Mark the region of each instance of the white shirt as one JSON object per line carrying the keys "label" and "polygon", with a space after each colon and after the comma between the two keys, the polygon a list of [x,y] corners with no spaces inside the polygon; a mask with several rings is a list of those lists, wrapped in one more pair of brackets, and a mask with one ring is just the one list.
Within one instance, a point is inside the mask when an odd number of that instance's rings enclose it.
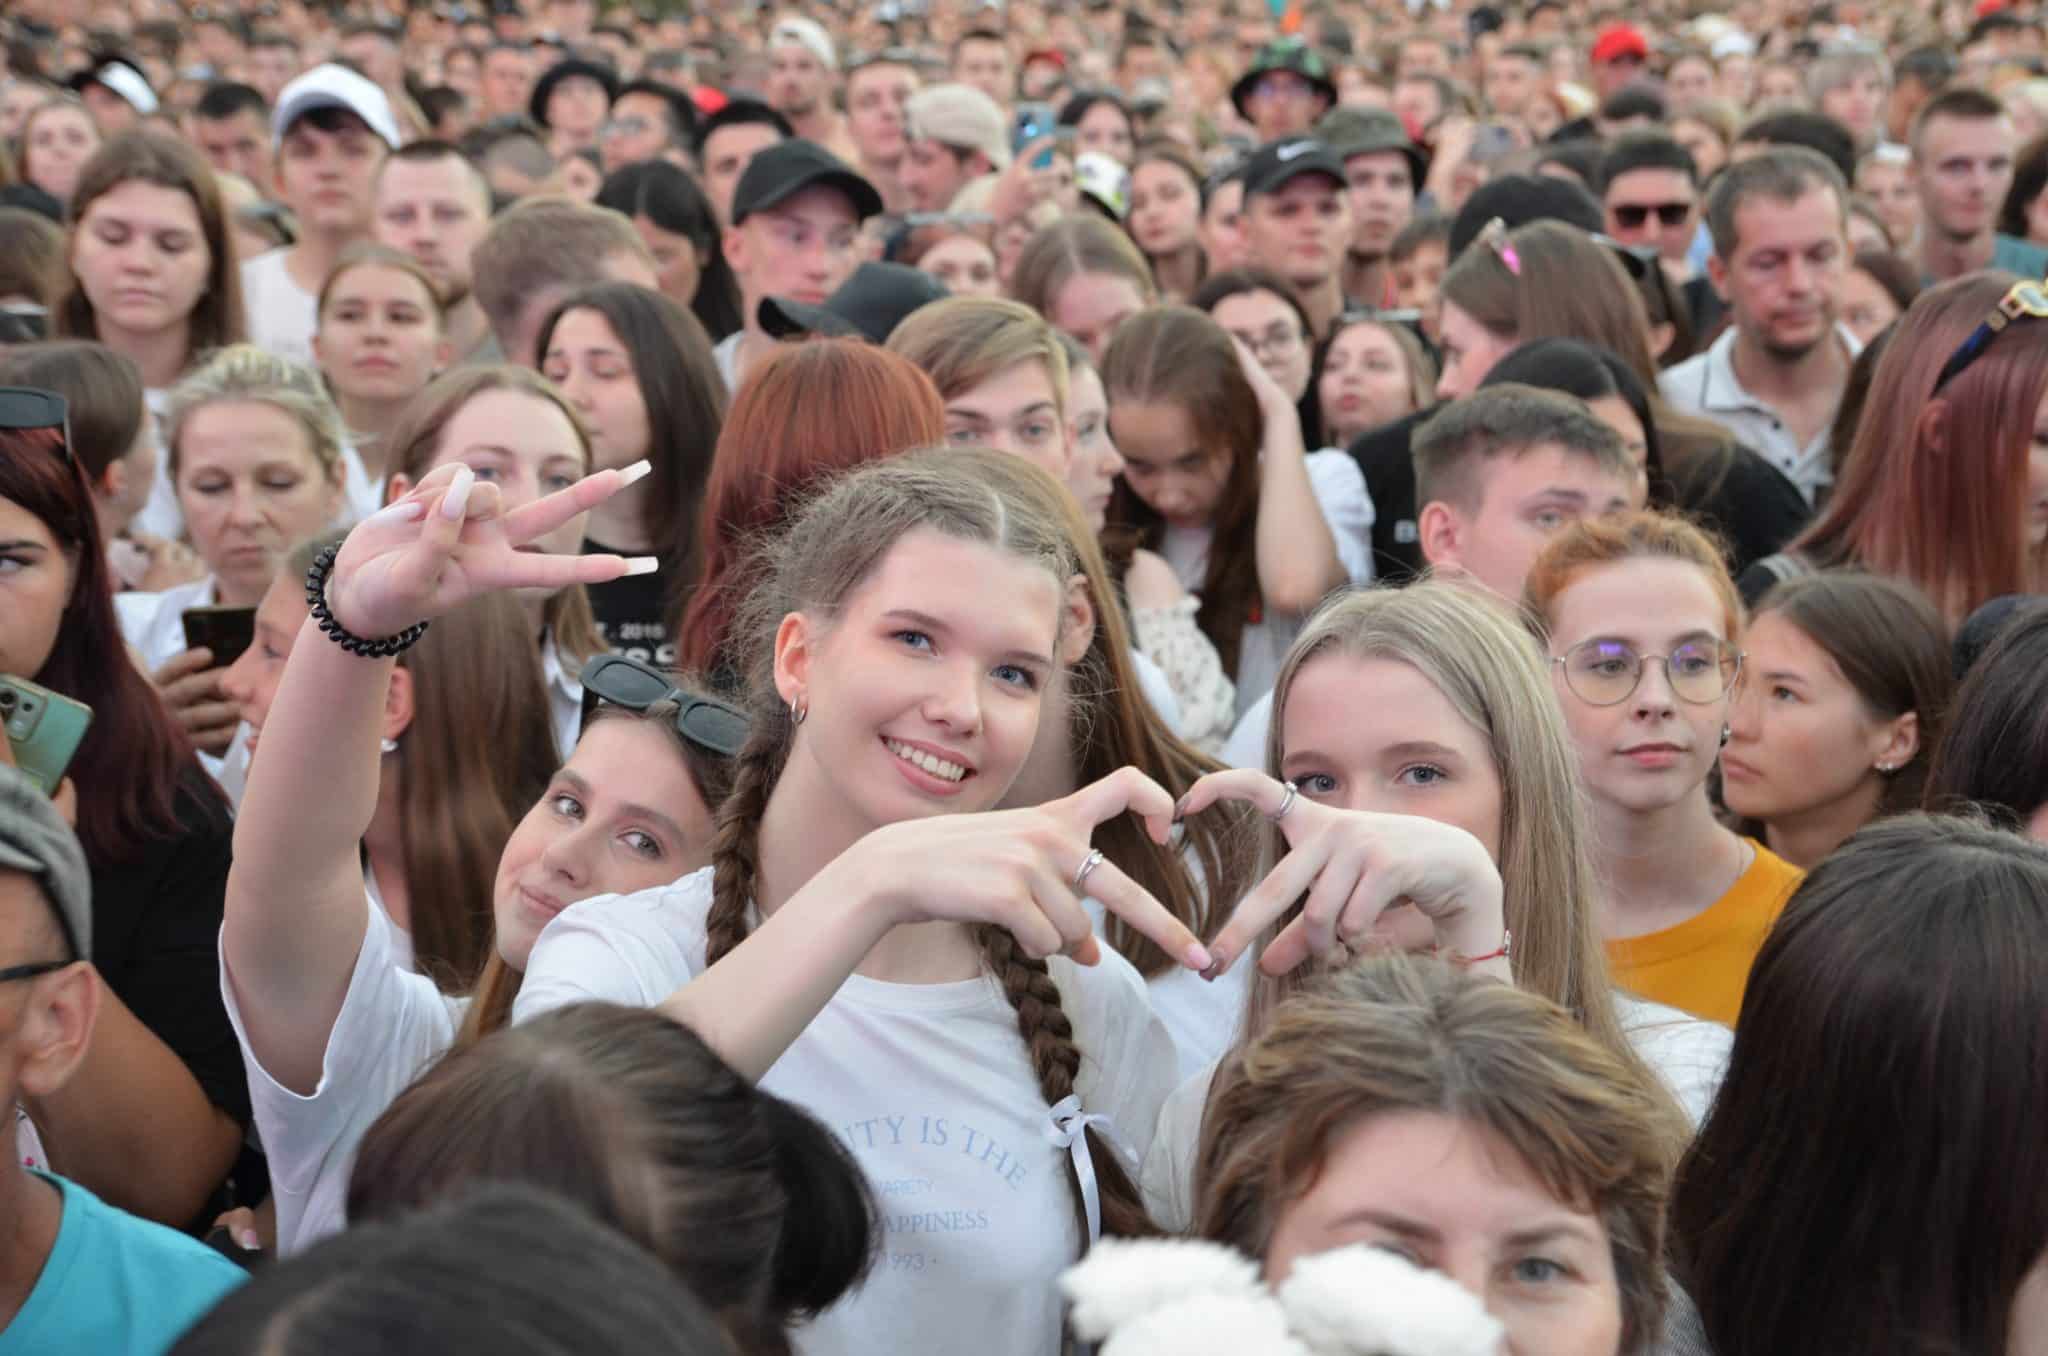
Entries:
{"label": "white shirt", "polygon": [[[1176,1052],[1176,1082],[1214,1065],[1236,1042],[1242,1029],[1254,966],[1239,963],[1214,981],[1204,981],[1199,973],[1177,963],[1159,975],[1144,979],[1152,1008],[1168,1032]],[[1106,912],[1098,900],[1090,896],[1082,901],[1097,934],[1107,950]],[[1198,865],[1193,853],[1189,853],[1190,865]]]}
{"label": "white shirt", "polygon": [[158,592],[131,592],[114,595],[116,613],[125,642],[142,657],[150,674],[188,648],[182,620],[185,610],[218,605],[215,577],[210,576]]}
{"label": "white shirt", "polygon": [[550,714],[559,755],[565,763],[572,754],[581,733],[584,690],[579,680],[580,670],[572,672],[566,667],[550,627],[542,633],[540,655],[550,706]]}
{"label": "white shirt", "polygon": [[736,393],[741,377],[738,367],[740,346],[746,331],[742,328],[717,343],[713,350],[714,363],[729,395]]}
{"label": "white shirt", "polygon": [[239,265],[249,343],[308,367],[315,366],[311,340],[318,327],[318,296],[304,290],[293,280],[286,266],[289,248],[279,248],[253,257]]}
{"label": "white shirt", "polygon": [[[929,985],[888,984],[854,975],[760,1080],[762,1088],[800,1104],[843,1139],[876,1192],[883,1233],[881,1257],[863,1286],[794,1337],[804,1356],[863,1356],[972,1347],[976,1356],[1047,1356],[1060,1348],[1061,1307],[1055,1278],[1079,1253],[1069,1154],[1047,1140],[1051,1120],[1010,1006],[992,977]],[[662,889],[575,903],[549,923],[535,944],[513,1015],[517,1022],[566,1004],[593,999],[647,1007],[662,1001],[704,969],[712,871],[708,867]],[[1056,956],[1049,963],[1083,1058],[1075,1086],[1085,1111],[1110,1116],[1119,1134],[1140,1157],[1175,1072],[1172,1044],[1147,1003],[1144,984],[1126,962],[1106,949],[1098,966],[1083,968]]]}
{"label": "white shirt", "polygon": [[[1830,429],[1824,427],[1805,445],[1800,444],[1775,410],[1742,387],[1731,363],[1738,332],[1731,326],[1706,351],[1666,370],[1658,377],[1661,394],[1676,408],[1720,423],[1784,474],[1812,505],[1820,489],[1832,482],[1833,472],[1828,459]],[[1850,331],[1838,324],[1835,336],[1853,360],[1863,347]]]}
{"label": "white shirt", "polygon": [[1182,736],[1183,716],[1179,702],[1164,672],[1159,665],[1133,647],[1129,652],[1134,675],[1141,693],[1167,728],[1177,736]]}
{"label": "white shirt", "polygon": [[1218,758],[1226,767],[1265,770],[1274,693],[1270,690],[1242,714]]}
{"label": "white shirt", "polygon": [[[1696,1129],[1705,1115],[1725,1069],[1734,1034],[1728,1028],[1664,1006],[1617,992],[1614,997],[1617,1018],[1632,1049],[1666,1084]],[[1164,1104],[1142,1175],[1143,1194],[1153,1219],[1170,1232],[1188,1231],[1194,1224],[1193,1175],[1202,1119],[1217,1066],[1213,1063],[1177,1087]]]}
{"label": "white shirt", "polygon": [[283,1088],[264,1070],[252,1052],[232,980],[223,957],[221,987],[227,1011],[242,1048],[257,1132],[267,1157],[275,1206],[279,1254],[290,1255],[343,1228],[348,1180],[357,1146],[367,1129],[423,1070],[452,1045],[468,999],[445,997],[431,981],[397,965],[393,950],[395,930],[383,912],[365,902],[368,927],[324,1054],[320,1079],[310,1097]]}
{"label": "white shirt", "polygon": [[[1310,484],[1335,544],[1337,556],[1352,584],[1369,583],[1372,577],[1370,533],[1375,514],[1358,462],[1343,451],[1326,449],[1305,455]],[[1236,709],[1240,715],[1272,688],[1284,656],[1305,623],[1306,617],[1278,617],[1268,614],[1244,627],[1236,673]],[[1185,589],[1198,594],[1205,583],[1212,528],[1167,528],[1160,550]]]}

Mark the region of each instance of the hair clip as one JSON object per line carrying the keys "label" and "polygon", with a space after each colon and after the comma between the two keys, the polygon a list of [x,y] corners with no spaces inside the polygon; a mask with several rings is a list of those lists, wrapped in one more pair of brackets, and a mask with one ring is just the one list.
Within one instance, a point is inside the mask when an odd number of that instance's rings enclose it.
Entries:
{"label": "hair clip", "polygon": [[1508,229],[1502,217],[1495,217],[1482,228],[1478,239],[1492,249],[1512,275],[1519,278],[1521,274],[1521,262],[1518,254],[1508,239]]}

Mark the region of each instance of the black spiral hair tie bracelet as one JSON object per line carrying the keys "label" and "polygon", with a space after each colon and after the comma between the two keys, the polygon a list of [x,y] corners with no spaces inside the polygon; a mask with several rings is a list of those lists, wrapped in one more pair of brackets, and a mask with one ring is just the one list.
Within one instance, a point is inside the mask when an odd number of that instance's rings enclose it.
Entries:
{"label": "black spiral hair tie bracelet", "polygon": [[369,639],[352,634],[334,618],[328,606],[325,594],[326,584],[339,550],[338,546],[330,545],[320,549],[306,577],[306,598],[311,615],[325,635],[347,652],[363,657],[378,658],[395,656],[412,647],[427,630],[429,622],[421,621],[392,636],[379,639]]}

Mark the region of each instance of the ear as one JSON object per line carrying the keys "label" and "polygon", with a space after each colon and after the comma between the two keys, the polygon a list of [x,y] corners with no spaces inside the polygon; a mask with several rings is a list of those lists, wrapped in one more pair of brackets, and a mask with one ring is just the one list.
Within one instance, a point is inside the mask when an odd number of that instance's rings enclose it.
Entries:
{"label": "ear", "polygon": [[414,487],[414,483],[403,472],[391,471],[388,476],[384,496],[384,503],[388,505],[401,499]]}
{"label": "ear", "polygon": [[454,355],[453,342],[444,332],[442,337],[436,344],[433,351],[433,374],[437,375],[444,371],[451,365]]}
{"label": "ear", "polygon": [[786,705],[807,698],[812,675],[810,670],[818,643],[822,638],[811,619],[801,612],[791,612],[784,617],[776,633],[774,653],[774,680],[778,693]]}
{"label": "ear", "polygon": [[1913,436],[1916,444],[1938,454],[1948,451],[1950,404],[1945,398],[1933,398],[1921,411],[1914,421]]}
{"label": "ear", "polygon": [[1920,730],[1917,712],[1909,711],[1877,727],[1871,739],[1873,765],[1883,765],[1896,769],[1903,768],[1913,760],[1920,748]]}
{"label": "ear", "polygon": [[413,676],[405,666],[396,666],[392,671],[385,698],[380,731],[382,737],[396,740],[401,737],[410,726],[416,713]]}
{"label": "ear", "polygon": [[126,490],[129,478],[127,459],[123,457],[110,461],[102,473],[98,484],[92,488],[95,495],[103,499],[118,500]]}
{"label": "ear", "polygon": [[91,1044],[101,1000],[100,977],[88,962],[79,962],[34,982],[31,1000],[22,1015],[15,1037],[20,1058],[17,1074],[18,1089],[28,1099],[46,1097],[60,1090],[82,1062]]}
{"label": "ear", "polygon": [[1670,348],[1676,336],[1675,324],[1667,321],[1654,323],[1650,328],[1650,341],[1653,355],[1660,359]]}
{"label": "ear", "polygon": [[325,358],[322,349],[322,335],[317,328],[310,338],[310,345],[316,368],[324,368]]}
{"label": "ear", "polygon": [[1717,252],[1709,254],[1707,261],[1707,276],[1716,294],[1725,304],[1728,300],[1727,266]]}
{"label": "ear", "polygon": [[741,226],[732,226],[720,234],[719,247],[724,254],[728,264],[736,275],[742,274],[745,268],[747,239]]}
{"label": "ear", "polygon": [[1077,573],[1069,580],[1061,617],[1057,661],[1063,667],[1070,667],[1080,661],[1092,643],[1096,622],[1096,613],[1085,574]]}
{"label": "ear", "polygon": [[1463,525],[1454,509],[1442,501],[1433,500],[1425,505],[1418,516],[1418,543],[1422,555],[1429,564],[1436,567],[1455,567],[1461,564]]}

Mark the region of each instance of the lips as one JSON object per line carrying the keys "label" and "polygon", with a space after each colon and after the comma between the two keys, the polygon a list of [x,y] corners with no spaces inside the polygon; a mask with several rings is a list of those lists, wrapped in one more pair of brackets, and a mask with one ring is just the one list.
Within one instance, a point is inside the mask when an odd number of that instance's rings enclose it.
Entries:
{"label": "lips", "polygon": [[1730,758],[1724,753],[1721,760],[1722,771],[1725,780],[1744,781],[1756,780],[1759,776],[1756,769],[1736,759]]}
{"label": "lips", "polygon": [[947,797],[957,793],[976,773],[962,755],[940,747],[883,735],[880,740],[892,757],[898,769],[914,788],[930,796]]}
{"label": "lips", "polygon": [[522,885],[516,888],[521,901],[528,911],[544,919],[550,919],[562,912],[567,906],[566,902],[544,893]]}

